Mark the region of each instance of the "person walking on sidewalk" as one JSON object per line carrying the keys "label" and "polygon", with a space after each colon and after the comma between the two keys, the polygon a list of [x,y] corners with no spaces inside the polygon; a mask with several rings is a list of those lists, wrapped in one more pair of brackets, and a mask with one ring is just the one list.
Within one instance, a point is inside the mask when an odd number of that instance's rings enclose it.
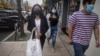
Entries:
{"label": "person walking on sidewalk", "polygon": [[69,44],[73,44],[74,49],[75,53],[75,56],[83,56],[86,50],[88,49],[92,34],[92,30],[94,30],[95,39],[96,41],[95,40],[96,44],[96,47],[100,47],[99,38],[99,19],[97,14],[93,12],[94,7],[95,3],[96,0],[83,0],[83,10],[75,12],[74,12],[69,20],[68,31],[69,36],[68,41]]}
{"label": "person walking on sidewalk", "polygon": [[[32,32],[32,31],[34,28],[37,32],[37,38],[40,39],[42,50],[45,42],[46,37],[45,34],[46,33],[48,29],[48,25],[46,17],[43,15],[42,9],[40,5],[37,4],[33,6],[32,11],[30,18],[29,20],[28,18],[28,30]],[[34,34],[33,33],[33,35],[34,35]]]}
{"label": "person walking on sidewalk", "polygon": [[50,24],[51,34],[49,39],[48,37],[48,44],[49,42],[49,41],[52,37],[52,47],[53,49],[52,50],[54,53],[55,49],[54,50],[55,46],[57,33],[57,29],[58,27],[57,26],[59,19],[58,13],[57,12],[56,7],[53,6],[51,9],[50,13],[49,22],[50,20]]}

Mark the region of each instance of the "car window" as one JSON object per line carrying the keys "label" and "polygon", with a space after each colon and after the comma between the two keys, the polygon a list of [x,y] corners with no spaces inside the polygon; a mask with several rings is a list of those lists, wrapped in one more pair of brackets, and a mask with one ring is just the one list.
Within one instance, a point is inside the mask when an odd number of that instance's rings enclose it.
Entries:
{"label": "car window", "polygon": [[11,16],[14,15],[18,15],[18,13],[16,12],[9,12],[10,17]]}
{"label": "car window", "polygon": [[0,12],[0,16],[7,16],[9,14],[5,12]]}

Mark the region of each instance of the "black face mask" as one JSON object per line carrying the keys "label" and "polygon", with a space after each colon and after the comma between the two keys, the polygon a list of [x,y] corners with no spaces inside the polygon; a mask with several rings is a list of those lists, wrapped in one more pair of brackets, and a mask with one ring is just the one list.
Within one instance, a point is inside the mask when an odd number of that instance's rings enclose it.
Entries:
{"label": "black face mask", "polygon": [[41,10],[35,10],[34,13],[35,15],[40,16],[41,12]]}

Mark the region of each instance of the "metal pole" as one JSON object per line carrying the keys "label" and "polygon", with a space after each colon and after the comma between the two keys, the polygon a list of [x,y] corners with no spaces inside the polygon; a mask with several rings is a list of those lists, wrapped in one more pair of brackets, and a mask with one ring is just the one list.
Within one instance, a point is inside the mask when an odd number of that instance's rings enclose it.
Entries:
{"label": "metal pole", "polygon": [[21,10],[21,6],[22,2],[21,4],[22,0],[17,0],[18,11],[19,21],[20,21],[19,24],[20,28],[21,36],[25,36],[24,29],[24,17],[22,15]]}
{"label": "metal pole", "polygon": [[18,27],[18,23],[16,23],[15,26],[15,42],[17,38],[17,33]]}

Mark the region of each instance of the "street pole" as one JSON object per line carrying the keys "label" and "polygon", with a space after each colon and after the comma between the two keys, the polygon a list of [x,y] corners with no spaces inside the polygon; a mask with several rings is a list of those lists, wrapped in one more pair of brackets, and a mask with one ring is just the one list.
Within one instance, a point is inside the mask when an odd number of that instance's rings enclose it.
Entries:
{"label": "street pole", "polygon": [[20,28],[21,36],[25,36],[24,29],[24,17],[22,16],[21,9],[21,1],[23,0],[16,0],[17,2],[18,13],[19,19],[19,24]]}
{"label": "street pole", "polygon": [[28,1],[26,1],[26,10],[28,13]]}

